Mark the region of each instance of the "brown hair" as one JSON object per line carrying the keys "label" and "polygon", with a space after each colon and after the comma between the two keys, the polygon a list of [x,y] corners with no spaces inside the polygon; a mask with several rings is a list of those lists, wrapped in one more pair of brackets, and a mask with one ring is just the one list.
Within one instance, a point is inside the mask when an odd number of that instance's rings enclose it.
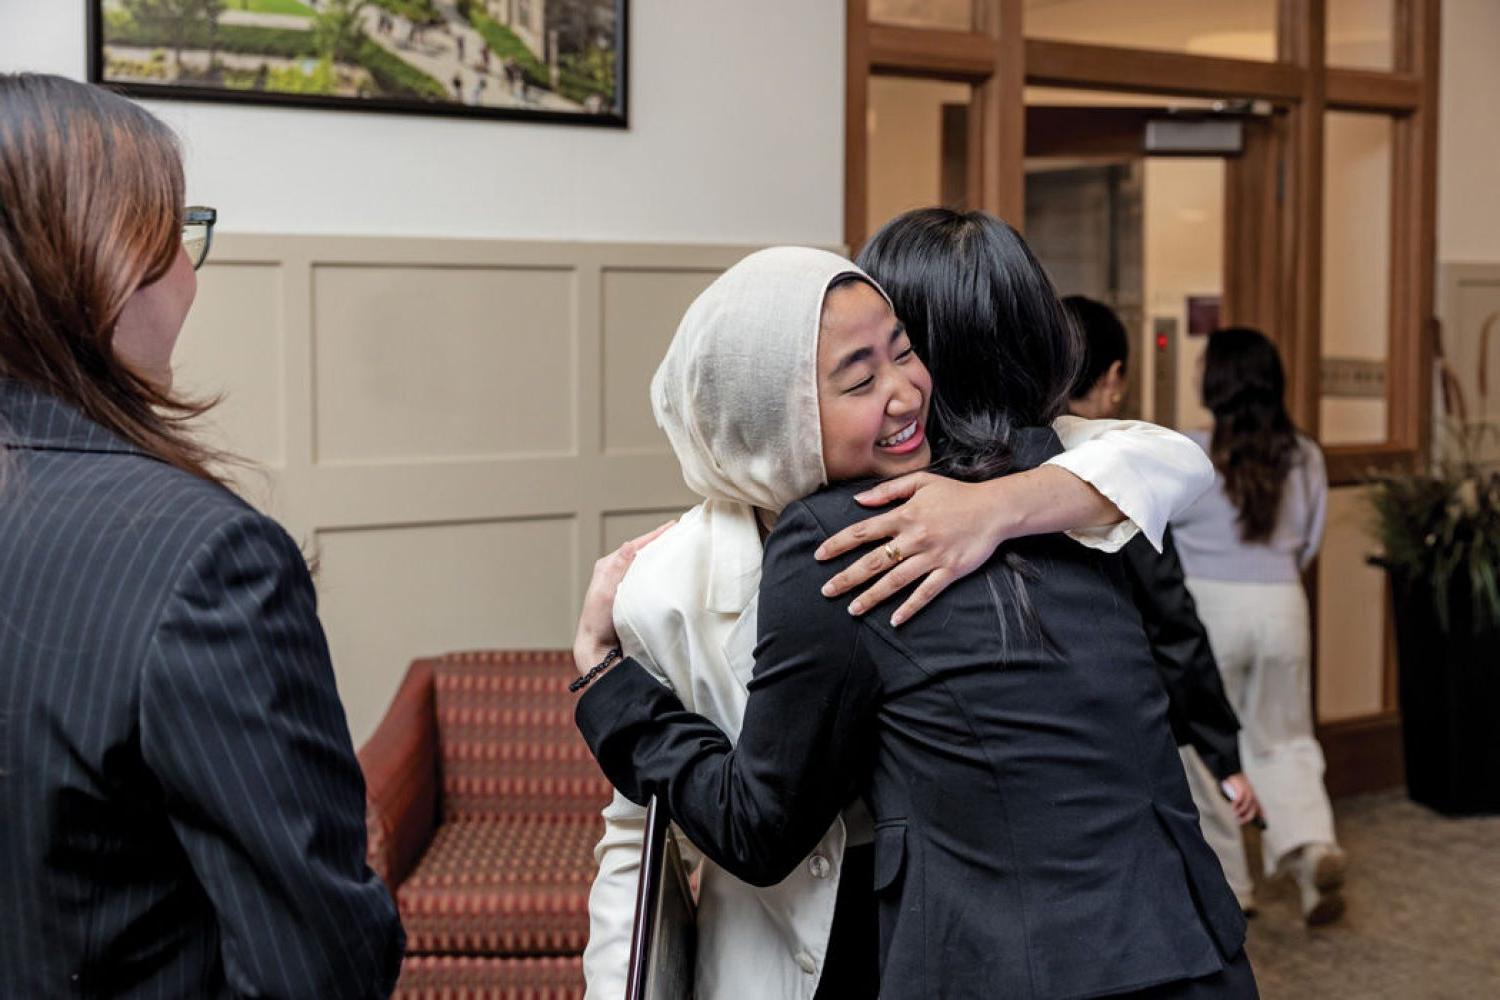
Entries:
{"label": "brown hair", "polygon": [[1242,542],[1255,543],[1269,541],[1279,517],[1286,482],[1298,454],[1297,434],[1284,405],[1284,373],[1275,345],[1259,331],[1239,326],[1217,330],[1210,335],[1204,357],[1202,402],[1215,416],[1209,456],[1225,480],[1225,492],[1237,509]]}
{"label": "brown hair", "polygon": [[52,75],[0,73],[0,377],[16,380],[73,406],[90,419],[158,459],[201,478],[222,482],[208,464],[226,457],[191,438],[184,425],[214,404],[183,399],[132,370],[114,354],[113,333],[127,300],[139,288],[161,279],[179,252],[184,196],[183,168],[176,138],[162,122],[126,99],[101,88]]}

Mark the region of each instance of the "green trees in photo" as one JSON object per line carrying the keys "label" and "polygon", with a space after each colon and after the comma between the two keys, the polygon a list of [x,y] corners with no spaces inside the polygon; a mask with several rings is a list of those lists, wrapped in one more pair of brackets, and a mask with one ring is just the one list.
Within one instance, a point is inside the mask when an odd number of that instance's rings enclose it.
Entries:
{"label": "green trees in photo", "polygon": [[369,5],[369,0],[326,0],[314,22],[313,30],[318,50],[323,58],[330,60],[352,60],[357,52],[359,42],[363,35],[361,12]]}
{"label": "green trees in photo", "polygon": [[219,16],[224,8],[224,0],[122,0],[122,6],[133,22],[148,31],[157,31],[169,38],[177,71],[181,73],[181,54],[191,38],[206,30],[211,54],[217,34]]}

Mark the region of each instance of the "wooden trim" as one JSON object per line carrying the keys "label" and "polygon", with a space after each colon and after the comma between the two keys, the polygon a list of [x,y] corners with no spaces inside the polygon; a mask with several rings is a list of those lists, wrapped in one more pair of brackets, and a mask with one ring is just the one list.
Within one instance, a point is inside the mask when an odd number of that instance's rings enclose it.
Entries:
{"label": "wooden trim", "polygon": [[1025,40],[1023,34],[1022,3],[1018,0],[989,0],[985,3],[983,27],[997,39],[994,70],[989,80],[981,89],[988,130],[985,134],[986,165],[983,207],[1008,221],[1019,231],[1024,231],[1025,222],[1024,169],[1025,145]]}
{"label": "wooden trim", "polygon": [[1025,155],[1031,157],[1065,156],[1110,159],[1133,159],[1143,156],[1143,140],[1148,122],[1162,113],[1159,108],[1133,107],[1095,107],[1031,104],[1025,110]]}
{"label": "wooden trim", "polygon": [[988,156],[985,141],[986,122],[989,116],[982,87],[974,87],[967,109],[967,130],[965,196],[963,206],[965,210],[981,209],[985,206],[987,174],[986,168],[995,157]]}
{"label": "wooden trim", "polygon": [[1332,487],[1358,485],[1366,482],[1375,475],[1409,471],[1416,467],[1418,454],[1414,447],[1395,443],[1376,445],[1323,445],[1329,483]]}
{"label": "wooden trim", "polygon": [[1303,96],[1305,71],[1294,65],[1034,39],[1025,40],[1025,70],[1028,84],[1135,92],[1202,96],[1205,92],[1224,97],[1260,98],[1280,102],[1295,102]]}
{"label": "wooden trim", "polygon": [[1326,762],[1324,782],[1330,798],[1386,790],[1402,785],[1405,779],[1400,714],[1392,711],[1370,716],[1324,723],[1315,728]]}
{"label": "wooden trim", "polygon": [[1423,94],[1421,78],[1404,72],[1400,74],[1362,70],[1329,68],[1327,72],[1326,97],[1328,107],[1333,110],[1385,113],[1408,113],[1417,109],[1421,104]]}
{"label": "wooden trim", "polygon": [[992,74],[996,64],[998,48],[996,39],[983,34],[871,24],[867,26],[870,69],[879,73],[978,82]]}
{"label": "wooden trim", "polygon": [[1282,114],[1269,119],[1246,122],[1244,150],[1240,156],[1225,160],[1225,226],[1223,314],[1224,324],[1255,327],[1279,342],[1281,279],[1276,267],[1283,243],[1280,174],[1284,168],[1286,119]]}
{"label": "wooden trim", "polygon": [[867,0],[846,0],[846,47],[844,167],[844,240],[849,256],[857,255],[867,236],[868,196],[868,114],[869,60]]}
{"label": "wooden trim", "polygon": [[1424,461],[1431,451],[1432,422],[1433,362],[1437,326],[1435,300],[1437,240],[1437,193],[1441,10],[1439,0],[1403,0],[1398,6],[1411,5],[1408,14],[1410,25],[1399,66],[1414,73],[1421,80],[1422,100],[1418,111],[1397,128],[1413,160],[1412,172],[1405,178],[1410,202],[1404,207],[1410,229],[1405,265],[1412,284],[1402,335],[1392,346],[1392,359],[1401,359],[1413,383],[1401,412],[1404,439],[1413,444]]}
{"label": "wooden trim", "polygon": [[1323,233],[1323,198],[1325,179],[1324,110],[1325,0],[1282,0],[1279,21],[1281,58],[1303,67],[1301,100],[1290,112],[1291,146],[1283,211],[1284,231],[1288,238],[1285,263],[1290,267],[1286,312],[1281,341],[1288,368],[1288,400],[1294,422],[1316,440],[1320,421]]}

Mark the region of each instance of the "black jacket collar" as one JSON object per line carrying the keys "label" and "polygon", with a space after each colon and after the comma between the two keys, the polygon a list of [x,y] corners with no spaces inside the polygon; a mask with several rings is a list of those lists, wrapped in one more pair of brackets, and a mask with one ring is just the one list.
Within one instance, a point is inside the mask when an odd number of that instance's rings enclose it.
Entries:
{"label": "black jacket collar", "polygon": [[146,453],[83,415],[76,409],[53,396],[13,379],[0,378],[0,448],[142,454]]}

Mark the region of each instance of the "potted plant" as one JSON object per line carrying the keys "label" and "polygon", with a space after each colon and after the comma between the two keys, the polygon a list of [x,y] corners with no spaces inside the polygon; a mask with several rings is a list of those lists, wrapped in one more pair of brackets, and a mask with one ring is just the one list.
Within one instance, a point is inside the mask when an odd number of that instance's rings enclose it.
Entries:
{"label": "potted plant", "polygon": [[[1370,487],[1374,532],[1383,551],[1373,562],[1386,568],[1390,577],[1398,660],[1398,681],[1408,792],[1413,800],[1448,814],[1500,813],[1500,463],[1485,458],[1500,437],[1487,420],[1470,421],[1456,377],[1444,362],[1442,369],[1445,407],[1453,421],[1449,436],[1454,445],[1428,470],[1376,477]],[[1480,336],[1481,373],[1489,335],[1495,316]],[[1482,374],[1479,383],[1481,401],[1487,393]]]}

